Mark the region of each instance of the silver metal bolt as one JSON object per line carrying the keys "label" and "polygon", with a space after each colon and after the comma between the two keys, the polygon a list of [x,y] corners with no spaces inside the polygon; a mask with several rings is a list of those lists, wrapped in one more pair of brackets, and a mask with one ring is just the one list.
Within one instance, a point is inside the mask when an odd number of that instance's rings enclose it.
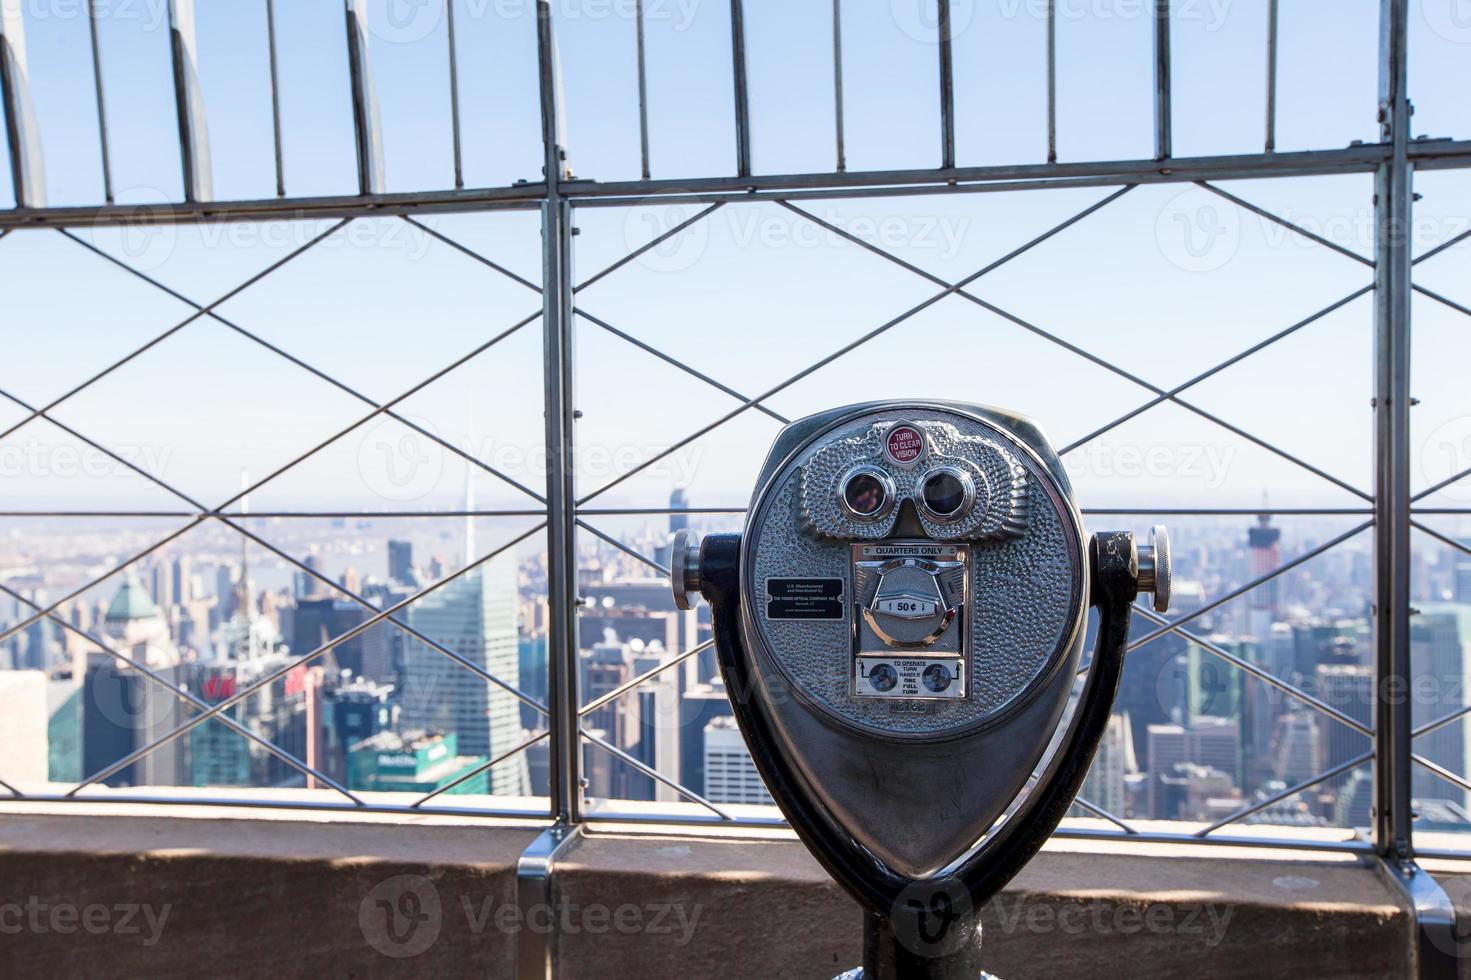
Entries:
{"label": "silver metal bolt", "polygon": [[1150,530],[1149,544],[1138,548],[1138,591],[1153,593],[1153,609],[1160,613],[1168,612],[1171,596],[1172,572],[1172,557],[1168,532],[1164,525],[1155,525]]}
{"label": "silver metal bolt", "polygon": [[681,610],[693,609],[695,599],[701,589],[700,558],[700,541],[689,529],[680,529],[673,537],[671,549],[671,586],[676,607]]}

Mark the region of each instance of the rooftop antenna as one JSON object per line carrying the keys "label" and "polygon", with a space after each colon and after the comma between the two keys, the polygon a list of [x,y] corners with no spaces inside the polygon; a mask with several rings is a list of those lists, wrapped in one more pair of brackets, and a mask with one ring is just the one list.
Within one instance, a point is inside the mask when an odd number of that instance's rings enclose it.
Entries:
{"label": "rooftop antenna", "polygon": [[[475,508],[473,474],[473,468],[467,459],[465,464],[464,508],[465,514],[464,553],[464,566],[468,567],[476,560],[475,529],[475,518],[473,514]],[[473,404],[473,390],[466,395],[466,411],[467,453],[474,455],[475,450]]]}
{"label": "rooftop antenna", "polygon": [[[251,613],[253,602],[249,583],[248,568],[248,537],[240,534],[241,556],[239,598],[241,606],[241,614],[247,624],[251,622]],[[249,516],[249,494],[243,492],[240,501],[240,512],[242,516]],[[240,478],[242,491],[247,491],[250,485],[247,469],[242,467]]]}

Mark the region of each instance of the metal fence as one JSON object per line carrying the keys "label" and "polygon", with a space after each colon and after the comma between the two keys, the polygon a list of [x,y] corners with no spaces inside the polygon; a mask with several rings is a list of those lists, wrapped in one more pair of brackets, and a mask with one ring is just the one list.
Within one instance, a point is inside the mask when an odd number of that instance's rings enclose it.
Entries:
{"label": "metal fence", "polygon": [[[200,524],[218,523],[364,608],[369,618],[215,704],[207,704],[58,613],[91,582],[0,631],[0,642],[47,618],[147,675],[197,711],[186,722],[59,795],[28,795],[6,786],[17,799],[67,800],[213,718],[343,798],[325,807],[439,813],[445,786],[406,806],[373,803],[232,720],[226,709],[378,624],[389,623],[534,708],[548,727],[487,760],[481,772],[547,739],[550,744],[550,817],[563,826],[600,817],[585,811],[582,787],[585,746],[592,745],[698,805],[703,813],[619,815],[619,820],[750,823],[677,783],[585,726],[586,716],[708,649],[708,642],[680,651],[654,669],[584,704],[578,689],[578,537],[590,534],[666,575],[664,566],[597,527],[599,517],[674,510],[598,508],[607,492],[739,416],[755,412],[786,422],[770,403],[779,393],[952,296],[974,305],[1140,389],[1139,404],[1062,449],[1070,451],[1167,402],[1350,494],[1362,506],[1280,511],[1352,517],[1352,529],[1183,615],[1167,618],[1141,606],[1139,616],[1155,625],[1132,641],[1131,650],[1174,634],[1372,740],[1372,749],[1188,835],[1143,831],[1086,800],[1082,805],[1118,826],[1118,832],[1064,830],[1074,835],[1300,846],[1306,843],[1217,833],[1286,798],[1372,761],[1374,803],[1373,838],[1314,845],[1412,858],[1411,773],[1418,765],[1469,791],[1471,783],[1413,750],[1413,739],[1462,721],[1471,706],[1415,726],[1406,699],[1378,695],[1368,725],[1191,629],[1199,618],[1368,529],[1373,535],[1375,597],[1374,656],[1379,692],[1410,686],[1411,530],[1462,553],[1471,548],[1423,522],[1419,503],[1471,474],[1468,469],[1413,493],[1410,480],[1410,312],[1413,293],[1469,316],[1471,309],[1414,281],[1414,266],[1466,240],[1466,231],[1415,257],[1406,232],[1413,219],[1415,173],[1471,167],[1471,141],[1412,139],[1407,85],[1409,0],[1381,0],[1379,142],[1297,152],[1276,151],[1278,0],[1268,1],[1263,151],[1244,155],[1177,157],[1172,152],[1171,0],[1153,0],[1153,156],[1147,159],[1057,162],[1056,4],[1047,4],[1046,162],[1001,166],[957,167],[951,0],[934,3],[940,126],[934,136],[939,168],[857,172],[846,167],[841,4],[831,5],[835,134],[832,171],[753,174],[743,0],[729,0],[735,155],[733,175],[674,180],[651,176],[643,6],[635,0],[641,179],[613,182],[574,178],[568,167],[553,12],[545,0],[536,3],[543,180],[493,187],[465,187],[454,2],[446,2],[454,186],[429,192],[389,193],[384,179],[383,142],[362,0],[344,0],[359,193],[326,197],[288,196],[283,166],[275,3],[267,0],[276,197],[259,200],[214,200],[191,0],[173,0],[167,5],[183,202],[145,206],[114,203],[109,131],[94,2],[89,4],[98,130],[106,201],[86,207],[47,207],[41,142],[31,105],[21,5],[0,3],[0,83],[16,208],[0,211],[0,234],[61,234],[192,308],[189,316],[43,405],[0,390],[23,414],[0,438],[40,418],[176,497],[190,523],[122,562],[131,566]],[[997,305],[975,288],[976,281],[1108,206],[1138,186],[1160,183],[1194,185],[1370,270],[1372,281],[1172,387],[1165,387]],[[768,201],[925,282],[928,297],[758,393],[745,393],[622,330],[585,305],[581,292],[722,209],[747,207]],[[397,217],[524,288],[536,308],[394,398],[377,400],[219,312],[223,305],[356,219]],[[384,609],[249,530],[237,506],[249,493],[366,423],[385,416],[523,494],[524,507],[477,514],[535,518],[535,526],[429,588]],[[306,370],[364,406],[355,423],[217,505],[197,499],[53,416],[56,407],[201,319],[212,321]],[[1190,400],[1191,389],[1358,299],[1373,294],[1374,485],[1359,487]],[[599,486],[576,486],[573,324],[577,316],[735,400],[729,411]],[[1112,188],[1111,193],[961,279],[941,276],[828,220],[804,201],[1055,189]],[[518,690],[406,621],[404,609],[517,543],[545,536],[548,579],[548,702]],[[541,318],[544,340],[546,485],[530,486],[420,425],[401,410],[408,398]],[[118,224],[214,223],[308,218],[338,220],[267,267],[206,303],[88,243],[75,229]],[[1222,180],[1373,174],[1374,254],[1371,259],[1216,185]],[[588,277],[573,275],[574,216],[586,209],[672,202],[699,209]],[[429,215],[501,210],[539,212],[543,274],[538,284],[422,222]],[[1241,511],[1149,508],[1150,514],[1209,515]]]}

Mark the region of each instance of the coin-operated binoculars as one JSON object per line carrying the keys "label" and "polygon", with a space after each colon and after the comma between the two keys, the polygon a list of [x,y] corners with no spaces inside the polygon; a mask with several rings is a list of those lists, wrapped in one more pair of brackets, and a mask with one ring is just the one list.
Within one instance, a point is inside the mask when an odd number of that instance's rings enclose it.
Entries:
{"label": "coin-operated binoculars", "polygon": [[[676,604],[689,609],[696,592],[710,601],[718,658],[737,721],[770,792],[811,852],[864,909],[864,978],[978,977],[980,966],[979,908],[1033,857],[1073,802],[1107,723],[1122,669],[1132,605],[1139,592],[1151,592],[1157,611],[1169,606],[1170,551],[1163,527],[1142,547],[1128,531],[1086,535],[1060,460],[1035,423],[999,410],[947,402],[877,402],[836,409],[792,423],[780,433],[762,469],[743,534],[677,535],[671,557]],[[1076,709],[1059,732],[1080,665],[1089,605],[1099,608],[1096,644]]]}

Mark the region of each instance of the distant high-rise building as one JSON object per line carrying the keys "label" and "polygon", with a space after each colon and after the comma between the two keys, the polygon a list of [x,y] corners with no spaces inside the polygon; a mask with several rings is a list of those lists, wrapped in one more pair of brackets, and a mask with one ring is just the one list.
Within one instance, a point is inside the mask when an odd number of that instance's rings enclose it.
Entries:
{"label": "distant high-rise building", "polygon": [[[82,768],[89,773],[97,772],[168,733],[186,719],[183,700],[130,665],[95,647],[80,653],[74,674],[83,677],[82,716]],[[168,625],[131,567],[106,610],[102,632],[113,648],[175,686],[184,686],[178,653],[169,635]],[[109,777],[104,783],[115,786],[152,785],[191,785],[186,739],[174,739]]]}
{"label": "distant high-rise building", "polygon": [[772,804],[773,800],[758,772],[733,717],[721,716],[713,719],[703,728],[705,797],[713,803]]}
{"label": "distant high-rise building", "polygon": [[[511,748],[523,739],[518,699],[424,642],[411,637],[405,641],[401,725],[406,729],[419,729],[456,735],[460,753],[493,756]],[[507,552],[490,560],[407,607],[407,624],[510,686],[519,687],[519,656],[516,620],[516,570],[513,553]],[[491,769],[491,792],[501,795],[527,795],[528,788],[527,766],[523,753]]]}
{"label": "distant high-rise building", "polygon": [[1174,776],[1175,766],[1184,763],[1198,764],[1232,776],[1239,771],[1240,745],[1240,729],[1234,720],[1202,716],[1187,725],[1173,724],[1150,724],[1147,730],[1147,768],[1150,775],[1150,816],[1157,819],[1175,819],[1178,812],[1177,799],[1172,806],[1164,794],[1165,778]]}
{"label": "distant high-rise building", "polygon": [[[1471,605],[1456,603],[1428,603],[1420,606],[1420,614],[1411,618],[1411,658],[1419,677],[1431,681],[1413,701],[1413,723],[1418,726],[1431,722],[1459,708],[1464,704],[1471,677],[1467,662],[1467,644],[1471,644]],[[1430,760],[1455,773],[1465,773],[1471,756],[1471,725],[1461,723],[1443,726],[1416,739],[1416,749]],[[1450,784],[1423,767],[1416,766],[1412,778],[1413,792],[1417,797],[1445,799],[1464,807],[1467,795],[1460,787]]]}
{"label": "distant high-rise building", "polygon": [[463,778],[486,761],[482,756],[460,754],[455,734],[397,733],[384,731],[348,747],[348,788],[356,790],[423,794],[449,786],[446,795],[487,793],[489,780],[486,771]]}
{"label": "distant high-rise building", "polygon": [[[1280,546],[1281,530],[1271,525],[1271,514],[1264,513],[1258,516],[1258,526],[1248,529],[1248,543],[1250,555],[1250,574],[1253,580],[1268,575],[1280,566]],[[1249,633],[1258,638],[1265,637],[1271,626],[1280,614],[1280,578],[1274,578],[1254,588],[1249,594]]]}
{"label": "distant high-rise building", "polygon": [[46,783],[49,778],[49,748],[46,675],[38,670],[0,671],[0,744],[5,748],[0,754],[0,779],[13,786]]}
{"label": "distant high-rise building", "polygon": [[1321,735],[1317,716],[1305,710],[1293,710],[1285,713],[1278,718],[1273,747],[1274,773],[1276,778],[1289,785],[1310,780],[1324,769]]}
{"label": "distant high-rise building", "polygon": [[[1128,810],[1125,780],[1127,776],[1137,770],[1130,725],[1126,715],[1113,714],[1109,720],[1080,794],[1091,803],[1116,816],[1127,816]],[[1095,816],[1084,808],[1075,808],[1074,816]]]}
{"label": "distant high-rise building", "polygon": [[387,544],[388,552],[388,574],[391,581],[403,585],[413,585],[416,581],[413,566],[412,546],[411,542],[398,540],[389,540]]}

